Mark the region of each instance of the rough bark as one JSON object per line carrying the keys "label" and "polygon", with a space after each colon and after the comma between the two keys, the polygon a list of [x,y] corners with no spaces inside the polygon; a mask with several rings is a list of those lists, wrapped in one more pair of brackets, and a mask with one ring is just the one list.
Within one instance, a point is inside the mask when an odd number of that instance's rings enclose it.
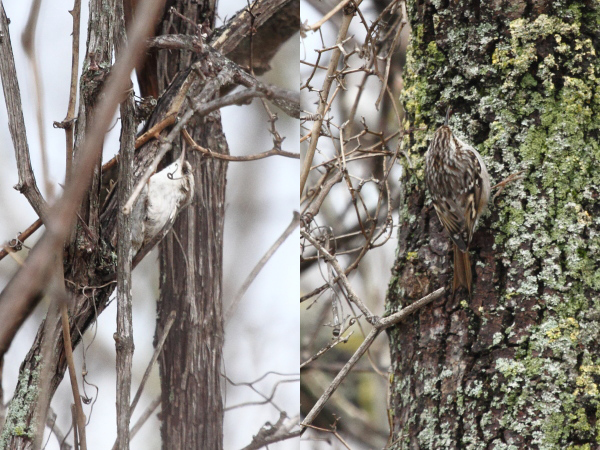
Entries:
{"label": "rough bark", "polygon": [[[196,190],[193,203],[177,219],[172,231],[160,245],[160,298],[158,303],[157,336],[160,334],[171,311],[178,310],[178,318],[166,340],[159,362],[162,398],[162,421],[161,430],[162,442],[173,448],[223,448],[223,407],[220,378],[224,337],[221,295],[222,271],[222,244],[227,164],[211,158],[200,164],[201,159],[196,152],[188,152],[188,159],[194,168]],[[216,113],[210,118],[195,118],[188,128],[196,142],[219,153],[230,153],[221,127],[220,114]],[[158,85],[161,92],[179,70],[190,65],[193,57],[192,52],[160,50],[158,56]],[[210,0],[198,3],[185,0],[176,1],[175,8],[197,23],[213,29],[215,3]],[[178,18],[166,17],[162,27],[163,33],[195,34],[195,30]],[[200,70],[206,78],[213,78],[215,69],[203,63]],[[182,143],[181,138],[175,145],[178,153]]]}
{"label": "rough bark", "polygon": [[[132,229],[139,217],[123,213],[123,208],[130,196],[133,189],[133,168],[135,149],[135,140],[137,127],[134,94],[132,89],[120,105],[121,130],[119,156],[118,191],[119,209],[117,215],[117,224],[119,239],[117,247],[117,305],[116,362],[117,374],[116,378],[117,432],[117,450],[130,449],[130,418],[132,368],[134,348],[132,306],[132,279],[131,275],[134,252],[132,245]],[[123,50],[127,43],[123,5],[122,0],[116,0],[116,7],[117,16],[114,26],[115,43],[114,47],[117,58],[123,54]]]}
{"label": "rough bark", "polygon": [[598,294],[600,287],[599,159],[600,97],[598,87],[600,37],[597,30],[600,7],[594,2],[467,2],[407,1],[413,32],[407,60],[403,100],[411,126],[425,130],[413,132],[407,142],[415,170],[406,168],[403,182],[404,196],[401,204],[398,254],[386,304],[391,312],[452,281],[450,239],[442,230],[425,189],[422,159],[433,131],[441,124],[447,104],[455,109],[451,124],[456,133],[479,149],[495,183],[521,169],[526,179],[507,187],[480,223],[471,248],[474,271],[474,291],[472,297],[450,295],[423,309],[418,316],[389,331],[394,378],[391,384],[394,448],[515,448],[594,448],[600,440],[598,389],[600,369]]}
{"label": "rough bark", "polygon": [[[98,242],[99,230],[98,201],[101,159],[98,159],[98,168],[94,173],[88,195],[84,200],[79,212],[81,220],[75,228],[65,251],[65,279],[70,283],[65,286],[74,298],[71,306],[71,333],[73,347],[77,346],[85,329],[93,322],[95,315],[103,311],[112,289],[95,289],[102,274],[111,266],[105,247]],[[49,345],[51,349],[50,360],[44,361],[51,376],[49,391],[45,400],[49,401],[62,379],[66,366],[60,320],[54,315],[54,322],[46,326],[42,323],[30,350],[21,366],[18,384],[10,404],[0,439],[0,448],[20,449],[31,448],[36,427],[34,416],[41,398],[38,388],[42,371],[42,356],[44,346]],[[114,11],[110,8],[102,8],[102,1],[95,0],[90,3],[90,20],[88,28],[87,52],[81,78],[80,103],[76,128],[76,138],[75,153],[79,151],[84,139],[89,119],[112,61],[112,34],[111,25],[114,20]],[[87,295],[84,286],[92,293],[91,298]]]}

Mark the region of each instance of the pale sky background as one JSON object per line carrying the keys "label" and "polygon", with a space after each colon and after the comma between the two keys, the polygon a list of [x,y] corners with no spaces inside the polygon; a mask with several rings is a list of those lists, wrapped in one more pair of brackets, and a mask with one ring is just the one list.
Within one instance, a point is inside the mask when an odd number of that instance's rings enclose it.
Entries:
{"label": "pale sky background", "polygon": [[[274,255],[245,296],[236,314],[226,326],[225,369],[227,376],[235,382],[250,382],[271,371],[292,376],[271,374],[254,386],[268,396],[279,381],[274,402],[292,417],[299,411],[298,363],[299,359],[299,313],[298,308],[299,276],[297,230]],[[298,210],[298,160],[283,158],[270,158],[255,162],[230,164],[228,175],[225,236],[224,304],[225,308],[256,263],[289,224],[294,210]],[[72,19],[68,11],[73,5],[72,0],[43,1],[36,37],[36,41],[44,85],[45,119],[44,125],[50,162],[51,180],[59,194],[64,175],[64,131],[52,127],[52,121],[61,121],[66,114],[70,73]],[[100,388],[92,410],[84,405],[85,412],[90,418],[87,434],[91,449],[110,449],[116,437],[114,346],[113,334],[116,327],[116,305],[114,301],[85,336],[87,380]],[[153,350],[152,343],[155,325],[155,302],[158,295],[157,254],[152,252],[134,272],[134,332],[135,346],[132,396],[136,390]],[[18,181],[13,147],[8,130],[4,97],[0,94],[0,205],[4,211],[0,218],[0,241],[9,240],[32,223],[36,217],[25,198],[12,188]],[[31,1],[9,0],[3,3],[11,22],[10,31],[23,103],[32,162],[40,189],[44,192],[42,180],[32,77],[20,43],[20,36],[28,16]],[[258,101],[249,106],[222,109],[224,129],[233,155],[258,153],[272,148],[271,138],[267,131],[266,115]],[[225,413],[225,449],[236,449],[247,445],[265,422],[276,422],[280,414],[271,404],[233,409]],[[41,305],[20,330],[5,359],[3,385],[5,400],[10,400],[17,381],[18,368],[31,344],[47,305]],[[298,58],[298,37],[293,37],[270,64],[274,69],[264,77],[270,82],[291,89],[299,87]],[[159,422],[154,416],[131,442],[131,449],[160,449]],[[59,417],[57,424],[64,433],[70,421],[67,407],[72,401],[69,383],[63,381],[51,405]],[[298,152],[298,123],[279,112],[278,130],[286,138],[283,149]],[[226,407],[261,399],[247,387],[226,387]],[[156,367],[133,417],[133,423],[147,405],[159,392],[158,371]],[[0,262],[0,290],[17,270],[17,264],[9,257]],[[220,1],[219,14],[224,19],[247,5],[245,0]],[[118,125],[107,139],[104,150],[105,160],[113,156],[118,148]],[[87,2],[83,1],[80,56],[85,52],[87,29]],[[299,447],[297,440],[269,446],[273,449],[291,449]],[[81,366],[83,345],[75,351],[79,370]],[[56,438],[52,435],[46,449],[58,449]],[[26,242],[31,246],[42,235],[39,231]],[[87,386],[85,390],[90,397],[96,397],[95,388]]]}

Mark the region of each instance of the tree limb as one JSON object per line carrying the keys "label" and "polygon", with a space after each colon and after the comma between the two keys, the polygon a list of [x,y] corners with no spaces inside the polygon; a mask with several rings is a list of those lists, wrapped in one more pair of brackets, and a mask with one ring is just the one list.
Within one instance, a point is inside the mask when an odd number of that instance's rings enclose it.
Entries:
{"label": "tree limb", "polygon": [[8,21],[2,2],[0,0],[0,71],[8,116],[8,124],[15,151],[19,177],[19,181],[15,188],[25,196],[39,217],[44,220],[47,206],[37,186],[31,164],[20,93],[11,43]]}
{"label": "tree limb", "polygon": [[82,150],[77,156],[73,176],[65,188],[63,196],[50,210],[45,233],[33,249],[24,265],[10,281],[0,295],[0,316],[4,322],[0,330],[0,357],[5,353],[20,325],[40,299],[39,293],[52,269],[53,257],[62,245],[70,229],[77,209],[84,195],[101,148],[97,143],[101,142],[124,91],[128,88],[130,82],[129,75],[137,60],[144,50],[144,44],[150,31],[146,18],[156,15],[158,11],[158,5],[154,2],[144,1],[145,6],[136,23],[128,46],[123,55],[114,66],[112,74],[104,90],[105,94],[102,98],[94,115],[95,119],[84,142]]}
{"label": "tree limb", "polygon": [[322,410],[333,393],[345,378],[356,363],[360,358],[368,349],[379,333],[389,327],[398,323],[416,311],[442,296],[446,289],[440,287],[439,289],[397,312],[379,320],[374,326],[363,342],[336,376],[329,386],[312,408],[301,424],[304,430],[310,425]]}

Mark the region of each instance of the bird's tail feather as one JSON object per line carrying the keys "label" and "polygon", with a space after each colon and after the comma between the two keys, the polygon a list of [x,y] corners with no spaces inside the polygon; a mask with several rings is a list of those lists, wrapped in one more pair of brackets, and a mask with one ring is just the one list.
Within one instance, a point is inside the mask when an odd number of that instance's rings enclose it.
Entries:
{"label": "bird's tail feather", "polygon": [[454,267],[453,290],[453,294],[461,286],[466,288],[471,296],[472,275],[468,248],[466,252],[461,252],[455,244],[454,246]]}

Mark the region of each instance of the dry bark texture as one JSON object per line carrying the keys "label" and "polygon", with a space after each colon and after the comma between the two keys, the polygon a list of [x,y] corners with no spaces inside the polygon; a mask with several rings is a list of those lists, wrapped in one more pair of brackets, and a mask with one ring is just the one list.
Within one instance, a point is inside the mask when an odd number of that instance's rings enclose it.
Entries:
{"label": "dry bark texture", "polygon": [[404,170],[398,253],[388,294],[387,309],[393,312],[441,286],[450,286],[452,274],[450,240],[443,231],[424,186],[423,157],[433,132],[441,124],[447,104],[453,106],[452,129],[479,149],[495,183],[518,170],[524,170],[525,179],[508,187],[482,219],[471,246],[474,269],[474,292],[471,300],[464,294],[440,299],[403,324],[389,331],[393,375],[391,387],[395,448],[518,449],[595,448],[600,440],[600,393],[599,304],[600,278],[600,185],[598,133],[600,126],[600,91],[598,87],[600,39],[600,7],[597,2],[535,1],[447,1],[407,1],[413,32],[405,69],[403,102],[411,125],[418,129],[406,141],[414,169]]}
{"label": "dry bark texture", "polygon": [[[194,168],[195,188],[194,202],[176,221],[172,231],[160,245],[160,298],[158,303],[157,336],[161,333],[171,311],[177,311],[178,317],[167,339],[159,360],[161,380],[162,412],[161,436],[168,448],[208,448],[221,449],[223,444],[223,404],[221,396],[221,368],[224,336],[221,293],[224,208],[227,163],[210,158],[202,162],[197,152],[188,152],[188,159]],[[197,143],[218,153],[228,154],[229,150],[221,125],[220,114],[216,112],[209,117],[193,120],[188,129]],[[190,66],[193,56],[192,52],[161,50],[158,55],[158,83],[161,94],[166,86],[165,80],[171,80],[179,70]],[[215,3],[211,1],[199,2],[183,0],[176,1],[175,8],[205,27],[213,29]],[[162,25],[163,34],[197,34],[188,24],[168,15]],[[215,68],[203,63],[200,70],[207,79],[215,78]],[[181,149],[181,138],[177,146]]]}

